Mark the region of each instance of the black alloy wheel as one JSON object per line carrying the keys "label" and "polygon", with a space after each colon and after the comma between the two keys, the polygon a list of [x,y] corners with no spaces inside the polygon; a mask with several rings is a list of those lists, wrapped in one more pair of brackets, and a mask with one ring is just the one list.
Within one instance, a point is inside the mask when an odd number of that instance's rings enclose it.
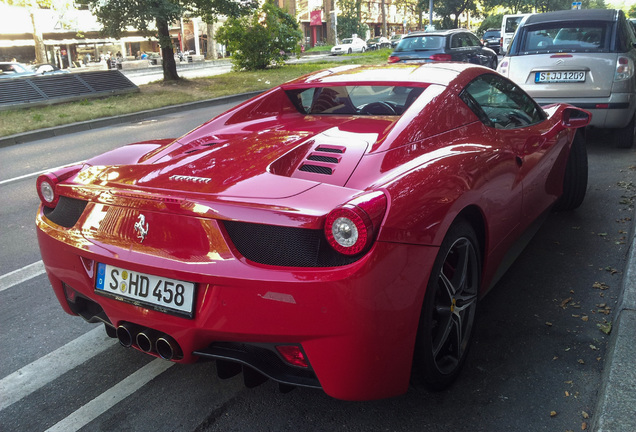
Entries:
{"label": "black alloy wheel", "polygon": [[454,223],[449,230],[439,250],[427,287],[419,324],[414,356],[413,379],[432,390],[441,390],[449,386],[457,377],[467,356],[475,321],[481,276],[481,261],[477,238],[474,229],[465,221],[461,220]]}

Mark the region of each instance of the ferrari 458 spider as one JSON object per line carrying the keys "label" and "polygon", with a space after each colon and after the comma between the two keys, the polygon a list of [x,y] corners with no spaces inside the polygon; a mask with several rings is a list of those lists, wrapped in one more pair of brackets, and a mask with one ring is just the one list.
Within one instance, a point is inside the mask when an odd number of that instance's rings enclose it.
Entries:
{"label": "ferrari 458 spider", "polygon": [[441,63],[420,65],[345,66],[314,73],[276,87],[233,108],[180,138],[136,143],[38,178],[37,189],[41,202],[36,221],[40,248],[49,279],[64,311],[104,325],[122,344],[178,363],[214,358],[222,378],[243,372],[248,385],[265,376],[284,385],[320,388],[337,399],[362,400],[388,397],[405,393],[411,379],[437,390],[450,384],[457,377],[467,354],[479,299],[497,281],[516,246],[551,208],[574,209],[583,201],[587,183],[587,157],[582,129],[591,120],[588,112],[568,105],[538,106],[519,86],[488,68],[465,64]]}

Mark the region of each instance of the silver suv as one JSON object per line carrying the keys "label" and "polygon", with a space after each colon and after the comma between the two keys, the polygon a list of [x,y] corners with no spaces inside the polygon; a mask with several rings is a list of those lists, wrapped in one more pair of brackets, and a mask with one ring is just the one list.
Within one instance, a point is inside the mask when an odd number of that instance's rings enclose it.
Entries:
{"label": "silver suv", "polygon": [[565,10],[553,12],[529,15],[522,20],[506,55],[498,67],[498,71],[516,82],[541,105],[565,102],[592,112],[591,126],[616,129],[615,138],[618,147],[632,148],[636,134],[636,76],[635,72],[636,54],[636,34],[621,10]]}

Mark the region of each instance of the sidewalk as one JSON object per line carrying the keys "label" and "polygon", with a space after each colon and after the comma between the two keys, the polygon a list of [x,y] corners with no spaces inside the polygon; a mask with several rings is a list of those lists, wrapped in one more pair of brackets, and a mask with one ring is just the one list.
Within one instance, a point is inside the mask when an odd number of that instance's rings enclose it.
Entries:
{"label": "sidewalk", "polygon": [[[600,389],[596,408],[593,414],[593,426],[591,430],[597,432],[636,432],[636,212],[632,218],[632,226],[629,241],[630,247],[623,275],[622,288],[615,314],[602,377],[602,384]],[[262,92],[258,91],[213,99],[200,101],[124,115],[93,120],[14,135],[0,138],[0,147],[6,146],[123,123],[138,121],[151,117],[192,109],[229,103],[239,103]]]}
{"label": "sidewalk", "polygon": [[636,234],[636,215],[632,217],[631,244],[623,276],[622,289],[615,315],[602,377],[602,385],[594,415],[593,432],[636,432]]}

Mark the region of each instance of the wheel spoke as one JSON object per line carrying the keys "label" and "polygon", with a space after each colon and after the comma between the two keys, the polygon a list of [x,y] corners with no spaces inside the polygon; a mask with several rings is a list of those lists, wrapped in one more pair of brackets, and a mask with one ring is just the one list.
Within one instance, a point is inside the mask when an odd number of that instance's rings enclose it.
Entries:
{"label": "wheel spoke", "polygon": [[437,333],[433,341],[433,357],[437,358],[441,350],[446,344],[452,332],[452,329],[454,325],[452,317],[454,316],[451,313],[443,322],[441,327]]}

